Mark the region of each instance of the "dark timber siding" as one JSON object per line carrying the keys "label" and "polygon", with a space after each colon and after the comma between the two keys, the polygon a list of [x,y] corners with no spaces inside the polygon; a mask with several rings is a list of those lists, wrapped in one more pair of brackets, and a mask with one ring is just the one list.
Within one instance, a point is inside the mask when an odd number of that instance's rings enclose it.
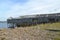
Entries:
{"label": "dark timber siding", "polygon": [[18,26],[16,27],[20,26],[18,27],[22,26],[33,25],[44,23],[48,23],[52,22],[50,23],[55,22],[60,22],[60,13],[55,13],[57,14],[48,14],[36,15],[32,15],[37,17],[30,17],[26,16],[29,18],[17,18],[7,19],[8,26],[9,24],[10,26],[8,27],[14,27]]}

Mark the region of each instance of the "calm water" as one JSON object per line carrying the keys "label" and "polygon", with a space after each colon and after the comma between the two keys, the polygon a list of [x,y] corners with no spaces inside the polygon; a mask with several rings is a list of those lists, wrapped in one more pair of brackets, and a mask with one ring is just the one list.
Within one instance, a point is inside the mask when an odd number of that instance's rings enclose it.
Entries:
{"label": "calm water", "polygon": [[7,22],[0,22],[0,28],[7,28]]}

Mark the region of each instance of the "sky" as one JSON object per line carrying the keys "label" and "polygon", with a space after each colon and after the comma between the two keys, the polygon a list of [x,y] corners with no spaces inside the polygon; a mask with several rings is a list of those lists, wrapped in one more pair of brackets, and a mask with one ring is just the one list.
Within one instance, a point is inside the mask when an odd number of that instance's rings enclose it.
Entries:
{"label": "sky", "polygon": [[6,20],[10,17],[18,17],[24,15],[31,15],[34,14],[32,15],[37,14],[44,14],[55,13],[59,13],[60,11],[60,0],[0,0],[0,21],[5,21]]}

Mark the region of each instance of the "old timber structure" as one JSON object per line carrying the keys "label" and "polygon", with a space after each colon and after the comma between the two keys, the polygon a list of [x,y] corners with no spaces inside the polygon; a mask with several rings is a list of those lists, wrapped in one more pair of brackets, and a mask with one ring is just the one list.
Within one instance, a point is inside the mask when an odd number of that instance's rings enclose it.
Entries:
{"label": "old timber structure", "polygon": [[23,16],[16,18],[7,19],[7,21],[9,28],[20,27],[28,26],[33,25],[44,23],[51,23],[56,22],[60,22],[60,13],[53,13],[51,14],[46,14],[34,15],[29,15]]}

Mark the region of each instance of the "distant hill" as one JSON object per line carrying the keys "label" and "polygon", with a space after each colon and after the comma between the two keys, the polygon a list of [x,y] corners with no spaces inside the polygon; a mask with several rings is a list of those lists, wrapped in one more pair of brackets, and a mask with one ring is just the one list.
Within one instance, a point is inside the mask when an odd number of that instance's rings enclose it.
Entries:
{"label": "distant hill", "polygon": [[0,21],[0,23],[4,23],[8,21]]}

